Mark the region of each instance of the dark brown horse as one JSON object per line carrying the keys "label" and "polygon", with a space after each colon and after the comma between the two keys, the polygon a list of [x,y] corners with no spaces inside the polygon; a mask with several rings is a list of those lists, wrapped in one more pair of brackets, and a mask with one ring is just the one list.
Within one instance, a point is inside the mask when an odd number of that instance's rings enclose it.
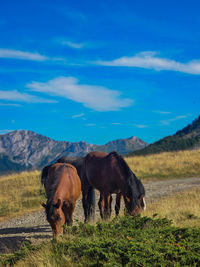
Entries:
{"label": "dark brown horse", "polygon": [[55,237],[63,232],[63,224],[71,225],[73,221],[72,216],[75,206],[76,201],[79,197],[81,192],[81,182],[76,170],[74,166],[64,163],[56,163],[50,166],[49,165],[46,175],[47,179],[45,188],[46,192],[47,200],[46,204],[42,203],[42,206],[45,207],[46,215],[47,219],[50,224],[52,228],[54,238]]}
{"label": "dark brown horse", "polygon": [[101,152],[95,151],[89,153],[85,158],[82,170],[82,184],[83,204],[84,210],[86,217],[86,222],[92,214],[87,211],[88,202],[90,201],[87,196],[88,188],[90,186],[94,187],[100,191],[100,198],[99,203],[100,214],[102,218],[106,218],[110,216],[111,212],[111,203],[112,199],[111,194],[116,193],[117,195],[115,210],[117,215],[119,213],[120,203],[121,196],[123,196],[128,213],[133,215],[140,213],[142,209],[145,209],[145,204],[144,200],[145,192],[144,186],[131,170],[123,158],[116,152],[112,152],[109,154]]}

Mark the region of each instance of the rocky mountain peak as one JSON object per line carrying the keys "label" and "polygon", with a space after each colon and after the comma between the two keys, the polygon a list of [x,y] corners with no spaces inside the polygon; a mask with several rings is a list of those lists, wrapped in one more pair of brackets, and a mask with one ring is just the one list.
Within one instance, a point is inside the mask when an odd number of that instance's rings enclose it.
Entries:
{"label": "rocky mountain peak", "polygon": [[100,146],[98,145],[88,144],[84,141],[77,142],[57,141],[45,136],[36,133],[32,131],[22,130],[17,130],[0,136],[0,154],[4,154],[9,156],[9,160],[11,159],[16,166],[16,163],[26,167],[26,169],[40,168],[49,163],[62,156],[77,157],[83,156],[92,151],[97,150],[107,152],[116,151],[119,153],[124,154],[147,146],[147,144],[141,140],[134,136],[130,138],[126,139],[119,139],[111,141],[104,145]]}

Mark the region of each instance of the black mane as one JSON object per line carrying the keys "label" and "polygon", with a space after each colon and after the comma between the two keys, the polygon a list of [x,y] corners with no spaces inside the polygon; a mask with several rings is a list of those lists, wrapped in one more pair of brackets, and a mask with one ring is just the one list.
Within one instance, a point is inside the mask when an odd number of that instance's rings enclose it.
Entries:
{"label": "black mane", "polygon": [[114,156],[118,161],[119,165],[123,170],[125,177],[127,185],[128,195],[133,196],[131,197],[132,201],[132,208],[134,208],[137,204],[138,206],[138,199],[142,194],[143,196],[145,195],[145,191],[144,187],[142,183],[136,176],[132,171],[122,156],[117,153],[118,152],[113,151],[107,156]]}
{"label": "black mane", "polygon": [[41,184],[44,185],[44,186],[46,190],[46,184],[48,173],[49,168],[53,165],[48,165],[46,166],[42,169],[41,178]]}

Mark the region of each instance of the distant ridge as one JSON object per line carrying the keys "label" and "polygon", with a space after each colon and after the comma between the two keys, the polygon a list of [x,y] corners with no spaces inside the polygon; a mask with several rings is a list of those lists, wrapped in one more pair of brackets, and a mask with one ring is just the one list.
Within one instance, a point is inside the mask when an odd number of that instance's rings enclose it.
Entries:
{"label": "distant ridge", "polygon": [[121,154],[125,154],[138,149],[144,148],[148,144],[141,140],[136,137],[131,137],[127,139],[120,139],[109,142],[107,144],[99,146],[99,145],[88,144],[84,141],[78,142],[56,141],[52,139],[42,135],[36,133],[32,131],[22,130],[17,130],[6,134],[0,135],[0,174],[8,172],[12,172],[24,170],[40,169],[44,166],[58,158],[62,156],[77,157],[83,156],[92,151],[97,150],[108,152],[110,152],[114,150]]}
{"label": "distant ridge", "polygon": [[192,149],[196,149],[200,148],[200,116],[196,119],[192,122],[192,123],[185,127],[181,130],[177,131],[175,135],[165,137],[143,149],[130,153],[128,156],[137,155],[144,155],[157,153],[171,151],[187,150]]}
{"label": "distant ridge", "polygon": [[125,139],[119,139],[112,141],[109,142],[102,146],[98,146],[98,150],[101,151],[106,152],[108,153],[112,151],[116,151],[121,154],[125,154],[138,150],[147,146],[149,145],[143,141],[135,136],[132,136],[132,137]]}

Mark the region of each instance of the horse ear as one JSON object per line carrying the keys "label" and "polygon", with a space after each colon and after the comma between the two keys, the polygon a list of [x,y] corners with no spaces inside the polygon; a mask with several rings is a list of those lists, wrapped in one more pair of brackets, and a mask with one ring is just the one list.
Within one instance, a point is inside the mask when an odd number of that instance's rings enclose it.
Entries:
{"label": "horse ear", "polygon": [[61,200],[59,198],[56,204],[54,204],[55,209],[56,208],[59,208],[61,204]]}
{"label": "horse ear", "polygon": [[46,204],[43,202],[39,203],[45,208],[46,208]]}

